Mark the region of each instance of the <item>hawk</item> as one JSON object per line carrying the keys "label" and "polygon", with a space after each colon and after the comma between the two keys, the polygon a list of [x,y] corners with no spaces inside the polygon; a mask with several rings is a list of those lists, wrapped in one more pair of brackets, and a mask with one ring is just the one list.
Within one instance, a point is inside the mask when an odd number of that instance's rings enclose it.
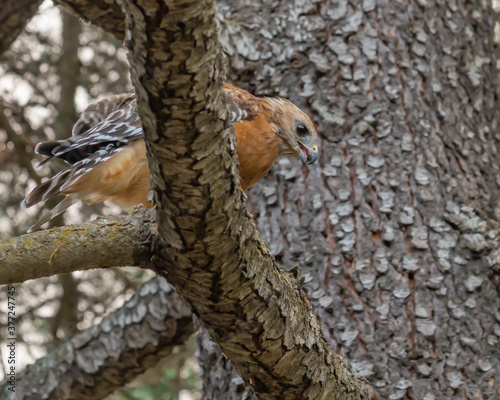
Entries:
{"label": "hawk", "polygon": [[[70,139],[44,142],[39,143],[35,150],[38,154],[49,156],[40,165],[57,158],[64,160],[68,167],[34,189],[23,201],[24,206],[29,207],[58,195],[65,195],[64,199],[51,210],[44,213],[40,219],[29,231],[34,231],[81,199],[91,204],[108,200],[129,211],[136,205],[142,204],[149,208],[154,205],[147,199],[150,188],[150,173],[148,168],[141,120],[138,112],[136,94],[122,94],[108,97],[89,105],[73,128]],[[280,156],[285,156],[300,159],[304,165],[312,164],[318,159],[318,138],[315,128],[308,116],[288,100],[277,97],[257,97],[244,90],[230,84],[222,86],[226,96],[227,108],[235,128],[242,190],[250,188],[265,176]]]}

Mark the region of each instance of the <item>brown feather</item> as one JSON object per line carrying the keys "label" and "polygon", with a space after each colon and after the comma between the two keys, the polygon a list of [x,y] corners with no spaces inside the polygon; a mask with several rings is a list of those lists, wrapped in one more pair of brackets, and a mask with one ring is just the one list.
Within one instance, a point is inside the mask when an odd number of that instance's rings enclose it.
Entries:
{"label": "brown feather", "polygon": [[266,175],[279,157],[282,144],[282,139],[277,137],[268,121],[262,115],[251,122],[243,122],[236,124],[237,151],[240,167],[239,169],[242,189],[246,190],[250,188]]}

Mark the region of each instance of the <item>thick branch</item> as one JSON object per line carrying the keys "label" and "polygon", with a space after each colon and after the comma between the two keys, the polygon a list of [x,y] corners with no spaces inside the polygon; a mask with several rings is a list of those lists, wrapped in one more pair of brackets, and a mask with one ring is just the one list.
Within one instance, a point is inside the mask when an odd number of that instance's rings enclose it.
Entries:
{"label": "thick branch", "polygon": [[124,40],[125,24],[125,17],[122,11],[120,0],[54,0],[55,4],[60,4],[66,11],[93,24],[114,35],[120,41]]}
{"label": "thick branch", "polygon": [[154,222],[154,211],[149,211],[143,208],[139,208],[130,216],[123,216],[97,219],[80,227],[69,226],[40,231],[5,240],[0,242],[0,284],[14,283],[61,273],[98,268],[107,268],[117,266],[139,266],[144,264],[149,257],[150,244],[156,229]]}
{"label": "thick branch", "polygon": [[[101,324],[75,336],[49,352],[46,356],[27,368],[16,386],[17,399],[73,399],[78,400],[103,398],[155,365],[161,359],[171,354],[175,346],[182,345],[193,332],[192,314],[179,296],[163,278],[156,277],[144,284],[134,296],[121,308],[104,318]],[[2,386],[5,391],[5,381]]]}
{"label": "thick branch", "polygon": [[28,21],[36,12],[42,1],[40,0],[5,0],[1,2],[0,13],[0,55],[2,55],[10,46],[21,32]]}
{"label": "thick branch", "polygon": [[225,121],[225,103],[221,88],[224,77],[223,57],[217,34],[213,0],[141,1],[140,6],[133,0],[125,1],[128,25],[131,30],[130,55],[132,78],[139,100],[139,109],[145,130],[149,164],[156,193],[159,236],[158,251],[164,261],[157,260],[157,270],[173,284],[232,362],[240,375],[260,399],[352,399],[369,398],[369,389],[332,350],[295,278],[284,275],[277,267],[266,245],[260,237],[244,204],[245,197],[239,186],[234,148],[234,134]]}

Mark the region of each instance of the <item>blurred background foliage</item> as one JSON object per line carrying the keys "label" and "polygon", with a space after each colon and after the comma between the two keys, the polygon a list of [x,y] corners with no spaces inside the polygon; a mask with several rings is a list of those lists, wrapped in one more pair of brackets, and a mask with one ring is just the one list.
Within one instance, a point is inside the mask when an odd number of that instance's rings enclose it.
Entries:
{"label": "blurred background foliage", "polygon": [[[50,1],[45,1],[33,19],[0,60],[0,239],[23,234],[38,219],[43,204],[26,210],[19,206],[27,193],[46,178],[58,172],[57,168],[50,164],[37,169],[37,164],[43,159],[34,153],[35,146],[40,141],[65,138],[71,135],[72,126],[89,103],[112,94],[131,91],[126,51],[114,37],[63,12]],[[118,308],[133,295],[141,283],[151,278],[154,273],[133,267],[79,272],[31,281],[16,286],[16,299],[18,338],[18,367],[21,371],[28,364],[45,355],[47,350],[69,337],[100,322],[104,315]],[[115,400],[136,399],[194,399],[200,397],[196,378],[197,366],[191,345],[140,377],[128,387],[109,397]],[[62,217],[54,221],[55,225],[81,223],[100,215],[121,214],[120,208],[106,205],[86,206],[78,203]],[[1,353],[0,380],[5,377],[6,355]],[[0,325],[4,326],[7,320],[6,307],[0,309]],[[0,292],[0,304],[6,304],[7,291]],[[5,349],[4,343],[0,343],[0,349]]]}

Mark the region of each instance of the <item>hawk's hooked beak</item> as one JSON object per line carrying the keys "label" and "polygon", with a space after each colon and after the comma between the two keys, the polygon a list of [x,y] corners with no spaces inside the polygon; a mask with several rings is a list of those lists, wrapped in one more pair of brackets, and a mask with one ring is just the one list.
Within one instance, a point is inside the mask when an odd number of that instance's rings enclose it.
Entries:
{"label": "hawk's hooked beak", "polygon": [[304,166],[305,165],[309,165],[314,163],[318,158],[318,147],[319,146],[315,145],[311,148],[308,147],[299,141],[297,141],[301,151],[300,155],[300,159]]}

